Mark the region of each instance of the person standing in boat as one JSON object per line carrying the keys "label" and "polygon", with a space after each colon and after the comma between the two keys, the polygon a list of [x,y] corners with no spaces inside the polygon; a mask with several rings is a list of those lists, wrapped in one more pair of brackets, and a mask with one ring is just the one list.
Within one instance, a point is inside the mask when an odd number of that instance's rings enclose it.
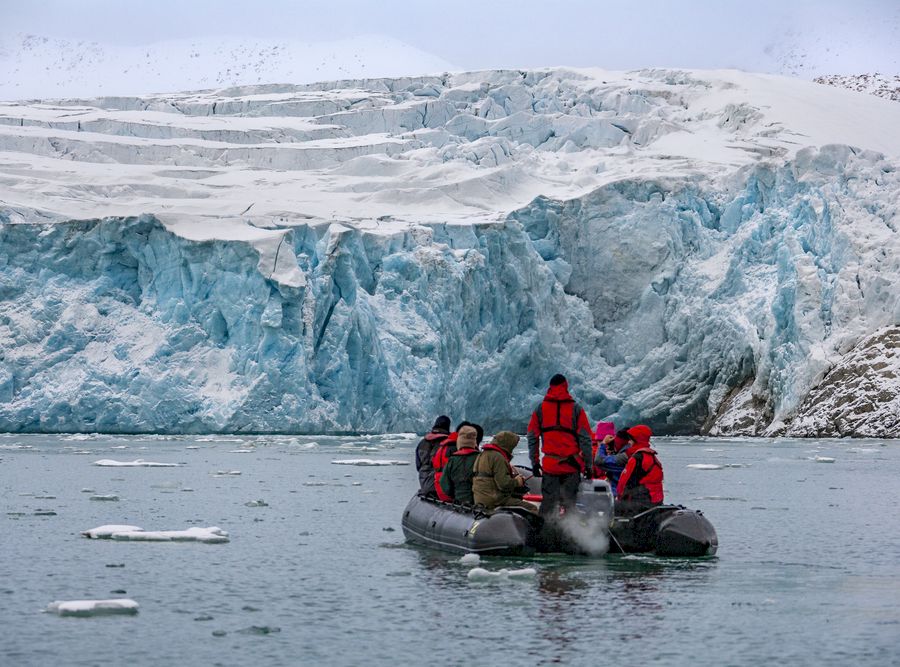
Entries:
{"label": "person standing in boat", "polygon": [[501,431],[494,436],[491,443],[485,445],[474,461],[472,485],[474,502],[490,511],[499,507],[521,507],[537,515],[538,511],[533,504],[513,496],[513,492],[526,486],[524,477],[518,473],[511,463],[513,451],[519,441],[519,436],[509,431]]}
{"label": "person standing in boat", "polygon": [[440,444],[448,438],[451,421],[448,416],[442,415],[436,419],[431,431],[422,438],[416,448],[415,462],[420,484],[420,493],[427,495],[435,495],[435,486],[434,469],[432,463],[435,453]]}
{"label": "person standing in boat", "polygon": [[479,453],[477,438],[477,432],[474,426],[466,425],[457,431],[456,452],[450,455],[443,469],[443,473],[440,479],[440,488],[449,500],[466,504],[474,504],[474,498],[472,488],[472,482],[475,460]]}
{"label": "person standing in boat", "polygon": [[545,516],[558,516],[560,505],[567,511],[574,508],[582,474],[587,479],[591,478],[593,461],[591,441],[591,428],[585,411],[570,395],[566,378],[559,373],[551,378],[548,390],[543,400],[531,417],[527,434],[530,458],[535,476],[542,476],[541,487],[542,493],[541,514]]}
{"label": "person standing in boat", "polygon": [[663,478],[663,469],[656,452],[650,445],[651,429],[645,425],[638,425],[628,429],[627,433],[633,443],[626,451],[628,458],[626,466],[618,480],[617,491],[617,513],[634,514],[664,503]]}

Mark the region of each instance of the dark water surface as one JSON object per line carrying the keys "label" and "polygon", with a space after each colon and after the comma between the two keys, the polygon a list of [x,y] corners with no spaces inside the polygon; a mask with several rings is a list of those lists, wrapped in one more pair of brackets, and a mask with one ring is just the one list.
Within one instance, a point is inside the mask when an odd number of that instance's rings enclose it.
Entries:
{"label": "dark water surface", "polygon": [[[401,512],[417,485],[414,466],[366,467],[333,465],[332,460],[352,458],[412,460],[413,437],[225,437],[0,436],[0,522],[0,663],[4,665],[415,665],[654,664],[677,665],[900,665],[900,441],[657,439],[665,470],[667,500],[702,509],[718,530],[721,550],[716,558],[696,560],[643,557],[482,559],[486,569],[536,567],[537,575],[523,580],[473,582],[456,556],[405,546],[400,524]],[[115,542],[82,538],[79,532],[105,524],[135,524],[149,531],[216,525],[230,532],[228,544]],[[127,597],[140,603],[140,614],[130,617],[64,618],[41,612],[51,601]],[[97,459],[137,460],[184,463],[178,468],[106,468],[90,465]],[[94,494],[117,494],[119,502],[89,500]],[[726,466],[715,470],[688,468],[692,463]]]}

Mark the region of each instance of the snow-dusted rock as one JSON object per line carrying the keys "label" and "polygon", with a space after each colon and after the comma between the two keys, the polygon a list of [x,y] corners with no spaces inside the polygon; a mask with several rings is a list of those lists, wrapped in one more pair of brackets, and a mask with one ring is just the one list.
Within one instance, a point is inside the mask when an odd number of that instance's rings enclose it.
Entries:
{"label": "snow-dusted rock", "polygon": [[[741,72],[545,70],[476,72],[441,76],[237,88],[196,93],[0,105],[0,346],[0,431],[339,432],[419,430],[438,413],[462,414],[491,428],[522,428],[553,372],[563,371],[593,419],[648,423],[661,432],[779,433],[804,423],[809,393],[860,340],[900,321],[900,241],[897,234],[900,105],[827,86]],[[867,434],[890,435],[891,424],[875,418]]]}

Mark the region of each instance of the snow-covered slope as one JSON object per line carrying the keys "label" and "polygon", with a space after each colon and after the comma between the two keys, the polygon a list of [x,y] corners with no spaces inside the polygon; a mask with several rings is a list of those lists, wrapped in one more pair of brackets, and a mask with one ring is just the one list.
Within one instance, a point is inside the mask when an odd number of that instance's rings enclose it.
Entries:
{"label": "snow-covered slope", "polygon": [[552,372],[564,371],[594,419],[641,420],[668,432],[779,433],[791,428],[813,389],[864,337],[900,322],[900,249],[897,228],[900,105],[870,96],[784,78],[735,72],[550,70],[482,72],[429,77],[234,88],[205,93],[72,100],[0,106],[0,430],[329,431],[417,430],[438,412],[520,429]]}
{"label": "snow-covered slope", "polygon": [[274,82],[303,83],[333,79],[439,73],[454,69],[451,64],[390,37],[373,35],[328,42],[306,42],[286,40],[266,40],[228,37],[176,40],[129,46],[56,38],[39,35],[18,34],[0,37],[0,100],[32,99],[51,96],[120,95],[138,95],[163,91],[205,89]]}

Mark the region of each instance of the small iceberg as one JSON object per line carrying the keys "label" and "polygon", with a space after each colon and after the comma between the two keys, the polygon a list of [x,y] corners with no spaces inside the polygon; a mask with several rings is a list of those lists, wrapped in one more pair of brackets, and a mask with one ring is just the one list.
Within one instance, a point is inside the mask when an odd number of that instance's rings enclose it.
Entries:
{"label": "small iceberg", "polygon": [[92,465],[104,467],[177,467],[181,464],[173,463],[164,463],[145,461],[142,459],[137,459],[133,461],[119,461],[107,459],[94,461]]}
{"label": "small iceberg", "polygon": [[706,464],[701,463],[697,464],[688,464],[686,467],[690,469],[703,470],[716,470],[723,469],[725,466],[717,464]]}
{"label": "small iceberg", "polygon": [[109,599],[105,600],[90,600],[56,601],[47,606],[45,612],[54,613],[60,616],[87,617],[110,615],[134,615],[138,613],[139,604],[132,599]]}
{"label": "small iceberg", "polygon": [[535,568],[527,568],[510,570],[505,568],[494,572],[478,567],[470,570],[467,576],[469,580],[503,580],[517,578],[528,578],[536,576],[537,572]]}
{"label": "small iceberg", "polygon": [[818,463],[835,463],[835,458],[823,456],[816,455],[813,460]]}
{"label": "small iceberg", "polygon": [[343,459],[341,460],[332,460],[331,463],[337,465],[371,466],[382,466],[405,465],[409,465],[409,461],[393,460],[354,459]]}
{"label": "small iceberg", "polygon": [[208,543],[225,543],[230,541],[228,532],[216,527],[194,527],[179,531],[144,531],[142,527],[123,525],[107,525],[81,532],[83,536],[93,539],[110,539],[120,541],[140,541],[169,542],[174,541],[183,542],[192,541]]}

